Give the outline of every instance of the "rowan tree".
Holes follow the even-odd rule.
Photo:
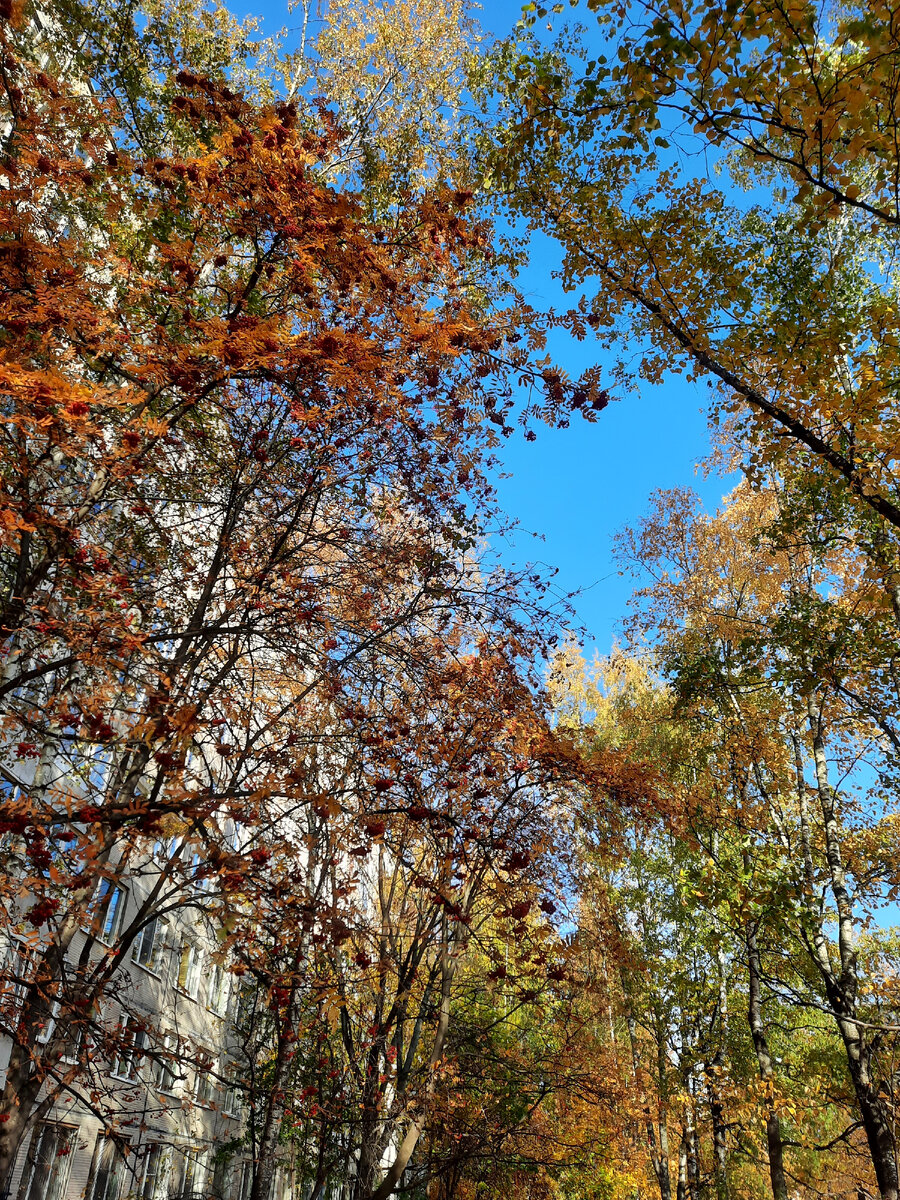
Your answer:
[[[354,1161],[353,1195],[386,1197],[399,1180],[441,1178],[451,1161],[461,1170],[514,1132],[503,1124],[503,1106],[474,1142],[470,1134],[442,1153],[436,1142],[460,1114],[453,1081],[460,1079],[464,1040],[515,1028],[515,1012],[567,979],[559,938],[537,904],[551,879],[548,789],[561,795],[571,786],[616,791],[599,763],[587,773],[566,740],[554,735],[503,654],[481,649],[445,659],[442,679],[430,682],[428,710],[411,709],[399,690],[390,709],[382,697],[365,705],[343,693],[335,707],[362,742],[339,789],[335,787],[336,740],[332,740],[326,772],[333,782],[305,839],[333,905],[309,899],[303,904],[297,941],[296,884],[255,895],[231,934],[240,959],[267,990],[252,1043],[253,1056],[278,1074],[258,1113],[259,1135],[296,1141],[299,1161],[310,1164],[309,1184],[321,1191]],[[507,1014],[466,1001],[474,991],[504,979]],[[535,1107],[552,1090],[537,1088]],[[345,847],[343,863],[337,863],[333,850]]]
[[[348,802],[355,818],[379,792],[380,753],[346,706],[370,703],[381,716],[417,714],[453,686],[452,665],[483,635],[485,659],[529,710],[520,664],[540,642],[541,603],[519,605],[520,582],[477,561],[475,550],[493,518],[485,462],[511,404],[507,371],[525,371],[548,391],[546,415],[567,408],[566,389],[517,346],[518,315],[474,310],[467,300],[470,262],[482,263],[490,235],[485,223],[465,218],[470,193],[443,189],[395,211],[388,225],[367,219],[357,200],[320,182],[341,135],[327,121],[314,132],[290,105],[243,98],[225,84],[183,69],[164,98],[161,143],[131,124],[117,142],[127,93],[110,85],[96,93],[32,60],[26,32],[4,31],[5,197],[0,234],[3,414],[2,488],[4,797],[4,919],[12,953],[4,969],[12,1053],[3,1095],[0,1178],[7,1179],[29,1125],[59,1096],[77,1096],[115,1124],[116,1106],[96,1097],[95,1075],[131,1035],[105,1001],[125,955],[167,914],[190,908],[220,927],[244,895],[273,896],[290,881],[294,913],[309,912],[335,943],[337,879],[320,888],[302,830]],[[111,946],[100,936],[116,886],[144,878],[144,900]],[[424,788],[446,765],[446,750],[423,731],[416,764]],[[276,1092],[253,1187],[263,1196],[280,1119]],[[276,964],[252,962],[272,985]],[[167,1057],[149,1029],[150,1055]]]

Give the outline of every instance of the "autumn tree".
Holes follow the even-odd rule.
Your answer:
[[[583,894],[589,898],[580,922],[584,951],[596,959],[606,1013],[606,1043],[631,1056],[633,1103],[618,1110],[628,1116],[633,1148],[620,1151],[624,1163],[643,1163],[661,1195],[745,1194],[767,1187],[775,1197],[792,1187],[812,1196],[826,1180],[832,1188],[868,1186],[859,1116],[834,1017],[824,1000],[801,928],[822,918],[820,908],[803,916],[791,854],[783,840],[792,830],[791,805],[796,794],[788,740],[785,794],[777,791],[778,742],[756,741],[751,787],[734,786],[743,776],[749,724],[760,738],[758,685],[739,699],[744,725],[723,722],[717,710],[704,712],[703,690],[688,704],[647,674],[647,664],[620,652],[588,671],[569,655],[560,661],[554,686],[565,721],[583,723],[585,735],[655,762],[670,799],[663,824],[633,839],[626,853],[608,854],[604,845],[585,844]],[[890,1003],[890,983],[876,971],[866,992]],[[765,808],[756,797],[757,774],[766,788]],[[775,831],[767,830],[771,807],[777,807]]]
[[[734,418],[742,457],[750,470],[768,463],[784,467],[800,451],[845,492],[857,511],[875,515],[890,532],[885,573],[895,571],[894,533],[900,522],[894,454],[896,151],[894,102],[898,34],[888,5],[672,4],[590,2],[587,28],[550,49],[536,43],[503,49],[496,61],[505,78],[507,132],[504,147],[489,158],[487,171],[518,213],[559,240],[564,254],[561,279],[582,297],[567,319],[577,337],[594,336],[623,388],[640,379],[655,382],[677,369],[716,388],[713,412]],[[548,17],[547,6],[531,5],[531,19]]]
[[[58,1096],[76,1096],[113,1120],[94,1084],[103,1062],[122,1050],[123,1027],[103,1005],[122,963],[167,915],[187,907],[225,930],[246,896],[271,897],[291,918],[292,947],[303,948],[302,929],[338,947],[341,878],[317,875],[304,829],[344,856],[348,825],[382,803],[383,753],[353,706],[402,725],[448,691],[472,651],[511,688],[511,710],[547,733],[520,672],[541,641],[541,600],[522,606],[518,579],[477,561],[476,550],[494,516],[484,467],[511,405],[508,371],[524,372],[548,393],[543,415],[565,412],[569,401],[560,377],[528,364],[534,341],[519,347],[519,314],[471,307],[467,285],[489,249],[489,228],[465,215],[470,193],[442,189],[394,210],[388,223],[369,219],[355,198],[321,183],[342,134],[326,120],[314,130],[292,105],[238,93],[195,69],[175,72],[155,109],[146,100],[157,69],[130,27],[120,62],[93,92],[84,83],[94,57],[85,51],[67,75],[56,72],[67,29],[64,10],[44,41],[23,20],[4,29],[5,198],[0,239],[4,450],[2,455],[4,799],[5,1030],[14,1044],[4,1089],[0,1176],[7,1181],[26,1131]],[[416,828],[415,788],[438,788],[449,751],[420,721],[409,795],[384,818],[404,829],[393,872]],[[437,936],[446,970],[459,916],[441,856],[426,859],[425,930]],[[144,876],[147,896],[112,945],[101,936],[117,886]],[[278,1089],[268,1098],[254,1188],[264,1196],[281,1121]],[[248,953],[248,962],[281,1013],[280,963]],[[361,1004],[366,972],[361,962],[344,1006]],[[540,770],[542,749],[527,745],[518,771]],[[186,58],[213,54],[216,41],[199,39]],[[175,67],[178,49],[165,42],[158,61]],[[418,1121],[398,1110],[413,1149]],[[341,817],[340,840],[329,843],[328,820]],[[164,1056],[151,1028],[147,1053]],[[333,979],[349,968],[333,956]],[[167,31],[185,17],[171,9]]]
[[[442,679],[431,684],[429,710],[413,714],[398,691],[391,707],[341,694],[339,712],[370,750],[373,778],[359,779],[364,752],[346,760],[352,771],[341,791],[332,785],[305,837],[334,900],[331,908],[307,898],[299,917],[285,899],[296,887],[258,893],[232,934],[239,959],[265,989],[252,1036],[253,1067],[276,1070],[277,1113],[260,1100],[259,1134],[296,1142],[314,1191],[342,1177],[353,1162],[353,1196],[388,1196],[401,1178],[424,1185],[452,1169],[463,1175],[492,1147],[495,1155],[531,1109],[532,1116],[551,1093],[546,1052],[533,1098],[523,1111],[494,1097],[495,1119],[466,1131],[461,1090],[472,1086],[482,1039],[513,1035],[517,1010],[568,984],[565,950],[545,915],[555,907],[547,895],[555,833],[546,795],[573,787],[617,790],[599,764],[587,773],[567,739],[554,735],[503,655],[483,645],[475,652],[453,655],[444,662]],[[501,1010],[472,1001],[481,989],[501,986],[506,994]],[[524,1080],[530,1058],[519,1054],[518,1070]],[[333,851],[350,847],[337,869]],[[304,1036],[311,1017],[319,1041]],[[334,739],[326,771],[334,776]]]
[[[656,513],[623,540],[623,552],[654,577],[643,593],[635,628],[653,637],[676,688],[678,717],[716,731],[685,795],[695,838],[707,848],[714,873],[726,872],[715,891],[733,929],[742,928],[740,958],[747,973],[748,1017],[761,1078],[771,1088],[776,1073],[764,1016],[765,994],[829,1014],[841,1041],[854,1102],[881,1189],[888,1196],[897,1153],[889,1138],[891,1084],[879,1059],[888,1031],[878,1013],[883,980],[861,981],[858,944],[864,921],[896,888],[894,859],[884,840],[893,821],[894,795],[884,788],[892,774],[893,744],[880,723],[853,699],[881,677],[884,664],[864,647],[891,646],[892,619],[876,572],[866,572],[867,556],[845,542],[825,545],[784,541],[778,490],[755,491],[744,484],[720,518],[701,518],[683,495],[661,499]],[[783,1156],[787,1142],[771,1108],[767,1120],[770,1168]],[[861,757],[882,764],[881,786],[865,788],[854,773]],[[729,901],[728,872],[740,879],[740,891]],[[721,857],[737,834],[737,857]],[[850,783],[835,785],[833,773],[849,774]],[[888,641],[880,644],[877,630],[888,630]],[[780,1185],[773,1170],[773,1193]]]
[[[891,1083],[875,1082],[865,1062],[884,1045],[856,1005],[889,986],[860,987],[856,948],[862,912],[893,892],[892,852],[884,853],[895,802],[891,664],[896,651],[897,541],[893,368],[895,334],[893,110],[896,31],[887,7],[744,6],[726,11],[708,4],[651,6],[590,4],[600,23],[547,52],[535,43],[500,55],[509,103],[506,145],[490,158],[490,171],[518,213],[559,239],[565,252],[561,280],[582,295],[567,318],[571,330],[611,353],[619,385],[661,381],[674,368],[717,388],[711,414],[724,430],[724,462],[743,471],[750,484],[728,512],[741,531],[736,539],[727,523],[693,523],[676,500],[668,519],[653,515],[625,552],[657,576],[643,630],[661,639],[680,694],[723,731],[732,760],[719,791],[738,829],[772,821],[766,840],[780,845],[803,918],[793,921],[798,953],[814,974],[786,986],[790,994],[824,1006],[836,1023],[882,1195],[897,1194],[896,1150],[890,1132]],[[773,1071],[757,1004],[773,961],[753,942],[767,924],[750,921],[744,941],[761,1077]],[[856,799],[837,782],[860,758],[877,764],[879,782]],[[848,867],[858,835],[875,859]],[[748,851],[749,878],[756,878],[756,852]],[[836,944],[823,919],[835,912]]]
[[[262,36],[257,18],[236,19],[227,7],[213,1],[198,7],[179,0],[154,0],[138,9],[105,1],[90,6],[78,0],[51,0],[39,10],[43,49],[68,75],[91,79],[96,92],[116,107],[115,140],[120,147],[139,146],[145,154],[164,152],[173,141],[182,142],[187,131],[172,124],[170,103],[181,91],[176,76],[182,69],[220,80],[254,101],[294,103],[299,120],[318,130],[324,109],[336,135],[314,168],[320,179],[359,192],[370,211],[402,204],[401,193],[418,195],[439,184],[473,187],[472,155],[466,147],[478,128],[467,100],[467,77],[482,40],[470,0],[405,0],[374,3],[346,0],[324,5],[314,0],[300,0],[288,8],[297,24],[296,37]]]

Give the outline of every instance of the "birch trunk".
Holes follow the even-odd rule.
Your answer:
[[[774,1200],[787,1200],[788,1194],[784,1166],[784,1149],[780,1121],[774,1106],[773,1088],[775,1079],[771,1055],[762,1016],[760,978],[760,957],[755,929],[751,925],[748,929],[746,939],[748,958],[749,983],[748,990],[748,1018],[760,1075],[766,1089],[766,1135],[771,1187]]]
[[[898,1200],[900,1193],[896,1140],[889,1110],[872,1075],[872,1048],[865,1029],[856,1017],[858,982],[853,907],[842,854],[841,835],[836,793],[830,784],[821,710],[810,694],[807,705],[817,791],[822,814],[826,862],[838,919],[839,974],[834,972],[825,936],[820,922],[814,937],[813,950],[844,1046],[850,1075],[878,1185],[881,1200]]]

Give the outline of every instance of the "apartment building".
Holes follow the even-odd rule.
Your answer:
[[[238,979],[214,958],[216,938],[199,894],[146,923],[124,952],[98,1015],[98,1026],[117,1030],[118,1049],[105,1058],[98,1048],[73,1043],[71,1079],[67,1085],[63,1066],[53,1102],[34,1125],[22,1148],[7,1200],[208,1200],[241,1200],[249,1192],[250,1172],[241,1140],[244,1128],[238,1029],[242,995]],[[153,878],[153,863],[145,863],[132,876],[124,875],[122,886],[102,881],[93,905],[93,928],[81,930],[68,949],[70,962],[107,955],[140,907]],[[8,1031],[13,1025],[37,949],[21,938],[0,932],[3,959],[0,1019]],[[7,1067],[11,1042],[8,1034],[0,1039],[0,1070]],[[40,1036],[49,1041],[51,1028]]]

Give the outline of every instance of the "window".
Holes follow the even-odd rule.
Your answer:
[[[192,998],[196,998],[198,993],[201,962],[201,956],[199,950],[192,943],[185,941],[182,945],[178,968],[177,985],[179,989]]]
[[[89,783],[96,793],[102,794],[105,788],[110,769],[112,758],[112,751],[108,749],[96,752],[89,764],[88,773]]]
[[[236,1200],[235,1187],[239,1181],[234,1165],[230,1158],[226,1161],[222,1154],[215,1154],[213,1173],[211,1184],[212,1197],[219,1197],[223,1199]]]
[[[147,1039],[146,1031],[143,1025],[130,1016],[126,1016],[120,1026],[119,1045],[113,1065],[112,1074],[118,1078],[132,1080],[138,1078],[138,1071],[144,1056]]]
[[[13,940],[7,943],[6,953],[0,968],[0,1010],[11,1016],[20,1012],[25,1002],[30,982],[35,973],[36,949],[25,942]],[[44,1045],[49,1042],[54,1032],[60,1009],[60,1001],[53,998],[53,993],[59,991],[59,982],[48,982],[36,988],[37,995],[34,999],[35,1004],[42,998],[48,1006],[49,1011],[41,1024],[37,1026],[34,1036],[37,1043]]]
[[[158,918],[152,918],[139,932],[132,946],[131,957],[134,962],[150,971],[155,971],[158,963],[159,946],[161,929],[161,923]]]
[[[240,1200],[249,1200],[250,1195],[253,1182],[253,1164],[249,1162],[245,1162],[241,1168],[240,1186],[238,1196]]]
[[[171,1190],[175,1196],[188,1196],[194,1193],[205,1193],[207,1187],[209,1171],[208,1166],[209,1150],[185,1148],[177,1155],[180,1161],[176,1161],[174,1173],[175,1181],[175,1187]]]
[[[224,842],[228,849],[234,853],[238,852],[240,848],[240,834],[238,824],[231,818],[226,818],[223,825],[222,830]]]
[[[66,1022],[67,1035],[65,1048],[63,1056],[66,1062],[78,1062],[84,1052],[88,1052],[91,1044],[90,1040],[86,1035],[86,1020],[69,1017]]]
[[[12,940],[7,943],[0,975],[0,1004],[6,1012],[17,1012],[22,1008],[34,970],[34,950],[24,942]]]
[[[84,1020],[69,1015],[64,1023],[66,1033],[63,1051],[63,1060],[69,1063],[78,1062],[85,1039],[85,1029]],[[46,1022],[35,1034],[35,1041],[43,1045],[48,1043],[55,1032],[60,1010],[60,1001],[53,1001],[51,1006],[50,1015]]]
[[[158,1143],[149,1143],[145,1150],[140,1173],[140,1185],[137,1193],[141,1200],[156,1200],[161,1196],[162,1190],[164,1170],[164,1163],[163,1146]]]
[[[60,1005],[59,1001],[53,1001],[50,1007],[50,1013],[46,1021],[37,1031],[35,1035],[35,1041],[42,1045],[49,1042],[54,1032],[59,1014],[60,1009]]]
[[[215,1089],[215,1082],[212,1071],[212,1056],[206,1051],[198,1048],[194,1092],[197,1103],[208,1107],[213,1101]]]
[[[49,1123],[43,1123],[36,1128],[26,1167],[27,1187],[20,1192],[27,1200],[62,1200],[67,1186],[72,1152],[75,1145],[76,1129]]]
[[[94,1181],[89,1200],[119,1200],[124,1171],[124,1161],[112,1139],[101,1134],[98,1138],[95,1154]]]
[[[238,1070],[236,1064],[231,1064],[220,1070],[223,1081],[223,1110],[226,1115],[236,1118],[241,1118],[243,1106],[243,1088],[238,1079]]]
[[[206,1149],[197,1151],[187,1159],[187,1168],[185,1176],[186,1191],[201,1192],[205,1194],[209,1183],[209,1164],[210,1152]]]
[[[177,1040],[174,1034],[170,1031],[163,1034],[158,1047],[158,1057],[154,1065],[154,1081],[157,1088],[168,1094],[174,1094],[181,1077],[176,1074],[175,1063],[177,1059]]]
[[[179,834],[158,839],[154,844],[153,853],[154,857],[161,863],[166,863],[173,859],[179,851],[183,839]]]
[[[223,1017],[227,1016],[228,1008],[229,980],[228,974],[222,965],[218,964],[213,966],[209,984],[207,1004],[209,1009],[216,1014]]]
[[[254,1164],[248,1161],[243,1164],[241,1171],[241,1178],[240,1185],[239,1200],[249,1200],[254,1179]]]
[[[232,997],[233,1003],[236,999],[236,1012],[234,1016],[235,1023],[240,1029],[249,1025],[255,1012],[257,993],[255,984],[244,984],[240,989],[236,997]]]
[[[194,851],[191,855],[188,869],[191,883],[198,890],[207,890],[210,886],[210,876],[205,872],[206,860],[199,851]]]
[[[78,874],[84,866],[83,847],[77,834],[73,830],[71,823],[67,821],[54,821],[45,827],[47,839],[46,848],[49,858],[44,865],[38,868],[39,872],[44,878],[52,881],[59,870],[74,875]]]
[[[93,922],[97,937],[108,944],[116,941],[121,931],[126,905],[126,890],[103,878],[98,885],[93,912]]]

